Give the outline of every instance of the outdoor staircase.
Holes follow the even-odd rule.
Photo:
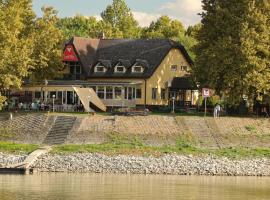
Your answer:
[[[70,132],[70,131],[73,127],[75,120],[76,122],[76,117],[68,116],[57,116],[54,124],[46,137],[43,142],[44,145],[56,145],[65,143],[65,141]]]

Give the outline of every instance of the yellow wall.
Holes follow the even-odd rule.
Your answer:
[[[171,80],[175,77],[180,77],[185,75],[189,73],[185,71],[181,71],[181,66],[188,66],[188,69],[190,69],[190,65],[186,60],[182,53],[177,49],[172,49],[165,58],[161,64],[152,76],[147,81],[147,99],[146,101],[147,105],[166,105],[168,104],[168,100],[162,100],[161,97],[161,88],[165,88],[166,90],[166,99],[168,99],[168,95],[167,82]],[[158,90],[157,99],[155,100],[152,99],[152,88],[157,88]],[[177,71],[172,71],[171,69],[171,65],[177,65]]]

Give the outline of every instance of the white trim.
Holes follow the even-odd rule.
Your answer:
[[[133,66],[132,67],[132,73],[143,73],[144,71],[144,67],[139,65],[135,65]],[[139,68],[142,70],[138,71],[135,71],[135,68]]]
[[[97,73],[105,73],[107,70],[108,69],[104,66],[100,64],[102,63],[98,63],[94,68],[94,72]],[[103,71],[96,70],[99,68],[103,68]]]
[[[126,71],[126,67],[122,65],[116,65],[114,68],[114,73],[125,73]],[[123,71],[120,71],[116,70],[120,67],[123,68]]]

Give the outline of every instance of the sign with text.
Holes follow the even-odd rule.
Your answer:
[[[210,89],[208,88],[203,88],[202,91],[202,96],[206,98],[206,97],[210,97],[211,95]]]
[[[67,45],[65,49],[63,57],[63,61],[70,61],[77,62],[78,60],[78,58],[72,45]]]

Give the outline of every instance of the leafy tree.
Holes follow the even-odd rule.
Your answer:
[[[30,56],[33,51],[33,41],[32,32],[33,28],[32,24],[35,18],[35,14],[32,10],[31,0],[8,0],[10,1],[0,0],[0,24],[1,28],[0,35],[0,97],[0,106],[6,98],[2,96],[7,90],[15,88],[20,88],[23,78],[29,75],[29,69],[33,68],[33,64],[32,60]]]
[[[185,34],[185,29],[181,22],[178,20],[173,20],[167,16],[162,16],[156,21],[151,23],[149,27],[145,28],[142,35],[143,38],[160,38],[171,39],[175,41],[179,42],[184,45],[187,50],[192,58],[194,59],[195,55],[192,50],[193,46],[196,44],[196,40],[194,38],[189,36]]]
[[[74,17],[67,17],[59,20],[59,21],[57,24],[57,25],[61,31],[62,30],[64,34],[66,39],[69,39],[74,36],[81,37],[88,37],[95,38],[99,36],[100,35],[101,27],[101,22],[97,21],[98,20],[94,17],[86,17],[78,15]]]
[[[196,64],[194,70],[196,76],[202,85],[207,84],[214,88],[218,94],[222,94],[228,97],[228,101],[232,103],[237,103],[241,102],[244,96],[249,96],[251,101],[258,93],[269,92],[270,86],[269,80],[270,76],[269,70],[270,62],[269,56],[270,48],[269,42],[270,22],[269,18],[270,8],[270,1],[246,0],[230,0],[226,1],[218,0],[203,0],[202,26],[198,33],[198,44],[195,49],[196,53]]]
[[[184,27],[180,21],[171,19],[167,16],[162,16],[156,21],[151,23],[149,27],[145,29],[143,33],[143,37],[148,38],[176,38],[184,34],[185,30]]]
[[[43,13],[43,17],[36,20],[34,24],[35,28],[35,32],[33,33],[34,37],[34,49],[32,57],[34,63],[34,67],[32,70],[31,79],[36,83],[44,83],[44,79],[51,79],[55,77],[63,66],[62,61],[62,52],[64,42],[64,38],[62,32],[56,27],[57,21],[58,23],[57,12],[51,7],[43,7],[42,9]]]
[[[188,36],[192,37],[196,39],[198,37],[198,33],[200,30],[202,26],[202,25],[203,24],[199,23],[192,26],[189,26],[187,29],[185,34]]]
[[[138,38],[140,35],[140,29],[138,25],[138,22],[135,20],[133,15],[130,9],[127,5],[124,0],[113,0],[113,3],[106,8],[101,14],[101,15],[103,22],[103,27],[111,27],[112,32],[111,33],[113,34],[109,37],[122,38]]]

